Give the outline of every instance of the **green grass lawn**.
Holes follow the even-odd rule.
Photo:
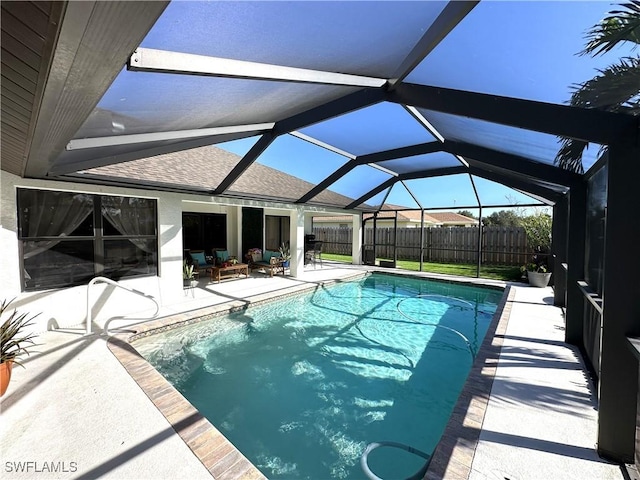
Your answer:
[[[434,263],[423,262],[423,272],[437,273],[472,277],[476,277],[477,266],[474,264],[456,264]],[[482,265],[480,271],[480,277],[484,278],[508,281],[519,280],[522,275],[518,266],[508,266],[492,265],[488,266]],[[352,256],[348,255],[343,255],[323,253],[322,258],[328,260],[350,263],[352,262]],[[418,261],[410,261],[400,260],[396,263],[398,268],[415,271],[419,271],[420,265]]]

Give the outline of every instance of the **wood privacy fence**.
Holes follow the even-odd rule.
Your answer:
[[[428,262],[453,263],[477,263],[478,227],[426,227],[424,231],[424,246],[423,261]],[[526,262],[531,254],[524,229],[519,227],[485,226],[482,230],[482,263],[488,265],[521,265]],[[313,231],[317,240],[323,240],[323,252],[328,253],[351,255],[352,228],[322,227],[315,227]],[[420,260],[420,228],[397,228],[397,260]],[[378,228],[376,238],[376,258],[393,259],[394,228]],[[368,227],[365,231],[365,247],[373,245],[373,229]]]

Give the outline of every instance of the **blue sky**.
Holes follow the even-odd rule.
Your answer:
[[[605,56],[595,58],[576,55],[584,47],[584,32],[614,8],[610,2],[565,2],[481,2],[454,31],[408,76],[407,81],[554,103],[566,103],[571,93],[570,86],[593,77],[597,68],[603,68],[630,51],[620,48]],[[347,159],[322,149],[311,147],[297,139],[281,139],[260,157],[259,162],[313,182],[319,181],[341,165]],[[409,187],[426,207],[475,205],[476,200],[467,175],[408,182]],[[521,204],[534,202],[527,197],[497,184],[476,178],[476,185],[483,203],[492,205],[509,203],[514,200]],[[355,146],[359,138],[367,138],[365,134],[344,139],[344,122],[338,120],[316,129],[324,134],[323,139],[354,154],[365,153]],[[352,182],[344,181],[332,189],[354,197],[364,188],[385,179],[374,173],[371,179],[363,179],[362,175],[354,175]],[[377,116],[374,109],[368,109],[368,122],[358,122],[359,128],[391,127],[387,120],[390,113],[382,109]],[[415,206],[414,202],[401,186],[397,184],[387,202]],[[248,139],[220,146],[241,155],[247,152],[255,139]],[[393,148],[380,142],[379,135],[373,137],[379,149]],[[399,125],[397,135],[406,141],[407,134]],[[596,146],[590,149],[593,158],[597,150]],[[336,128],[336,133],[331,135],[330,128]]]
[[[142,46],[246,60],[367,75],[395,70],[394,58],[410,50],[423,33],[423,27],[437,16],[445,3],[437,2],[173,2],[143,41]],[[597,68],[603,68],[630,51],[625,46],[598,58],[576,55],[583,48],[585,32],[616,6],[604,1],[519,2],[482,0],[452,33],[408,76],[406,81],[553,103],[564,103],[570,98],[571,86],[594,76]],[[253,108],[265,117],[290,98],[304,96],[304,89],[288,90],[277,82],[253,82],[156,74],[153,81],[148,74],[122,72],[98,107],[136,116],[149,125],[171,125],[171,129],[198,128],[188,122],[251,118]],[[434,140],[418,126],[399,105],[381,104],[301,130],[354,155],[410,144]],[[430,119],[436,128],[455,127],[473,140],[489,142],[491,147],[552,163],[557,147],[555,137],[464,119],[450,119],[441,114]],[[261,163],[317,184],[348,159],[288,135],[279,138],[257,159]],[[467,176],[407,182],[424,207],[465,206],[477,203]],[[389,177],[369,167],[359,168],[330,188],[355,199]],[[530,198],[480,179],[476,184],[484,204],[529,203]],[[253,138],[217,145],[243,156],[257,139]],[[395,186],[386,202],[416,206],[402,186]],[[433,156],[434,162],[447,164],[451,159]],[[598,146],[590,149],[592,163]],[[328,96],[339,93],[324,87]],[[286,39],[279,33],[286,28]],[[381,200],[382,194],[368,203]]]

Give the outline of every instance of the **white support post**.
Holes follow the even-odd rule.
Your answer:
[[[298,209],[290,211],[290,251],[291,255],[290,264],[290,273],[292,277],[296,278],[302,275],[304,271],[304,238],[306,221],[306,217],[303,210],[301,206]]]
[[[245,262],[244,255],[247,253],[242,251],[242,206],[238,205],[238,206],[233,207],[235,209],[236,223],[235,225],[236,231],[235,239],[236,241],[235,247],[237,252],[237,257],[238,261],[242,263]],[[229,207],[230,210],[232,207]]]
[[[353,215],[352,226],[352,264],[357,265],[362,265],[362,214],[358,215]]]

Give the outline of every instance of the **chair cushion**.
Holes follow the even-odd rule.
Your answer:
[[[271,259],[275,257],[280,257],[280,252],[276,251],[265,250],[263,254],[263,261],[267,263],[270,263]]]
[[[196,252],[198,253],[191,252],[192,259],[197,261],[199,266],[205,266],[208,264],[207,263],[204,252]]]
[[[227,250],[216,250],[215,253],[216,258],[220,261],[223,262],[229,260],[229,254]]]

